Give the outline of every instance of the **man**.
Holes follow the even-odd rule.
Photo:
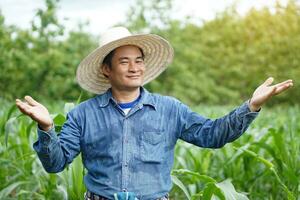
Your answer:
[[[77,79],[82,88],[99,95],[82,103],[68,113],[66,122],[59,136],[55,133],[52,120],[46,108],[29,96],[24,97],[26,102],[17,99],[16,103],[20,110],[38,123],[38,141],[34,143],[34,147],[46,171],[52,173],[61,172],[81,151],[84,165],[87,170],[85,178],[85,183],[88,190],[86,199],[125,199],[126,195],[133,199],[147,200],[162,199],[168,199],[168,192],[172,189],[170,174],[173,164],[175,143],[179,139],[205,148],[219,148],[236,139],[244,132],[257,115],[260,108],[269,98],[284,91],[293,85],[292,80],[288,80],[276,85],[271,86],[273,79],[269,78],[255,90],[251,99],[224,117],[214,120],[207,119],[192,111],[185,105],[173,98],[150,93],[141,86],[152,80],[160,74],[173,59],[173,50],[169,43],[159,36],[150,34],[132,35],[127,29],[120,27],[111,29],[102,35],[102,42],[99,47],[83,60],[80,64],[77,71]]]

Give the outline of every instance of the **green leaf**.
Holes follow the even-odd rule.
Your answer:
[[[9,194],[14,190],[21,185],[28,183],[27,181],[19,181],[14,183],[13,183],[7,186],[0,191],[0,199],[5,199],[3,198],[8,197]]]
[[[206,175],[200,175],[199,173],[190,171],[191,170],[185,169],[177,169],[172,171],[172,175],[178,175],[191,176],[195,178],[197,179],[195,180],[203,181],[205,183],[211,182],[216,183],[216,182],[217,181],[212,178]]]
[[[75,106],[75,104],[73,103],[65,103],[64,108],[64,113],[65,115],[72,110]]]
[[[175,176],[173,175],[171,175],[172,182],[176,185],[183,191],[186,196],[188,200],[190,200],[190,196],[188,191],[184,184]]]
[[[21,114],[15,117],[9,118],[4,125],[5,128],[3,129],[5,132],[5,144],[7,148],[8,140],[8,134],[12,132],[14,132],[17,127],[17,119],[23,116],[26,116],[23,114]]]
[[[33,121],[26,127],[26,133],[27,139],[30,135],[30,133],[32,128],[36,123],[37,122]]]
[[[76,106],[77,105],[81,102],[82,95],[83,93],[82,89],[80,93],[80,94],[76,102]]]
[[[261,162],[268,168],[273,168],[274,166],[271,162],[258,155],[258,154],[252,151],[247,149],[240,148],[237,150],[240,150],[255,158]],[[237,149],[236,147],[233,148]]]
[[[203,192],[203,196],[202,200],[209,200],[211,199],[213,194],[216,187],[214,183],[209,183],[207,184],[206,184],[204,189]]]
[[[224,195],[226,200],[250,200],[244,194],[240,193],[237,192],[232,184],[230,180],[228,180],[228,179],[224,181],[216,184],[216,188],[217,187],[222,191]]]
[[[65,116],[61,114],[57,114],[54,118],[53,120],[55,125],[60,126],[62,126],[66,120]]]
[[[12,113],[17,109],[17,107],[14,103],[9,109],[7,115],[6,116],[6,120],[4,121],[8,121],[11,117]],[[1,128],[1,132],[4,133],[5,133],[5,123],[4,123]]]

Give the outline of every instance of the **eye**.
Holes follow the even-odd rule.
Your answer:
[[[128,61],[122,61],[119,63],[123,65],[128,64]]]
[[[138,64],[141,64],[145,62],[142,60],[136,60],[137,65]]]

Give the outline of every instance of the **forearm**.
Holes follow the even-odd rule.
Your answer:
[[[211,132],[213,136],[212,142],[214,140],[213,147],[218,148],[223,146],[227,143],[232,142],[242,135],[248,128],[252,121],[257,117],[258,113],[259,112],[253,112],[250,107],[249,102],[249,101],[245,102],[240,106],[225,116],[221,118],[214,120],[212,125]]]
[[[254,120],[258,113],[256,112],[252,112],[249,108],[249,104],[250,103],[246,102],[225,116],[214,120],[208,119],[203,117],[196,113],[187,110],[184,119],[184,130],[181,135],[181,139],[183,140],[201,147],[210,148],[219,148],[225,145],[225,144],[233,141],[243,134],[249,126],[252,121]]]
[[[59,140],[56,133],[54,129],[54,127],[52,127],[47,133],[39,128],[38,129],[38,141],[33,144],[33,147],[46,171],[50,173],[54,173],[62,171],[65,168],[67,159],[65,158],[64,153],[59,142]]]

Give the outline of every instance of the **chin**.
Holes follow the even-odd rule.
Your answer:
[[[132,85],[128,85],[128,88],[138,88],[142,86],[142,84],[136,84]]]
[[[126,87],[132,89],[136,89],[142,86],[142,84],[138,83],[140,84],[130,84],[126,85]]]
[[[138,80],[134,81],[132,81],[127,83],[126,85],[133,87],[138,87],[142,86],[143,82],[144,81]]]

